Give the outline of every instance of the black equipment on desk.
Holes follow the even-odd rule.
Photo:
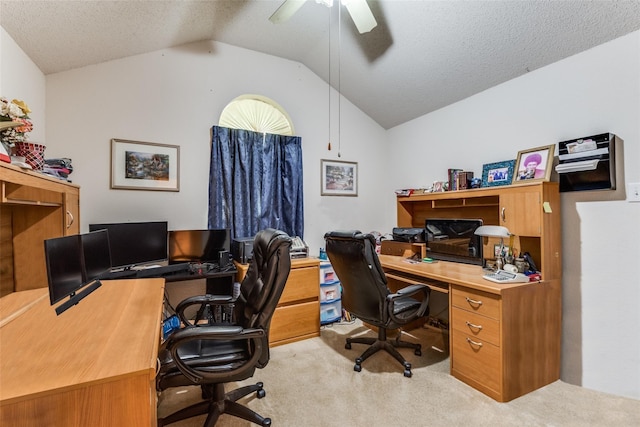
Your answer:
[[[104,229],[108,230],[112,267],[115,268],[130,268],[136,265],[150,264],[167,260],[168,248],[167,240],[168,224],[165,220],[156,222],[136,222],[101,224],[89,224],[89,230],[94,231]]]
[[[231,242],[231,250],[232,258],[238,262],[242,264],[247,264],[252,259],[253,249],[254,237],[240,237],[238,238],[234,238]]]
[[[205,230],[173,230],[169,231],[169,263],[194,262],[204,263],[213,262],[217,263],[222,267],[229,262],[229,252],[231,248],[230,241],[230,229],[209,229]]]
[[[425,242],[425,228],[405,228],[393,227],[392,232],[393,240],[395,241],[415,243],[421,242]]]

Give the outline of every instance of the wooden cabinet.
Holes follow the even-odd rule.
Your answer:
[[[519,252],[530,252],[542,276],[542,281],[516,284],[498,284],[482,279],[482,269],[478,266],[442,262],[430,265],[408,265],[386,255],[381,255],[381,262],[388,274],[404,275],[418,282],[421,277],[440,280],[449,284],[451,374],[457,378],[500,402],[509,401],[557,380],[560,374],[561,340],[562,321],[560,200],[557,183],[539,182],[504,187],[457,191],[397,198],[398,226],[403,227],[424,227],[425,218],[481,218],[486,225],[502,225],[507,227],[514,236],[513,245]],[[495,241],[489,238],[484,247],[484,258],[492,258]]]
[[[484,225],[501,225],[507,227],[514,236],[513,245],[518,253],[529,252],[545,279],[561,279],[561,254],[560,201],[557,182],[537,182],[501,187],[494,187],[410,196],[397,198],[398,227],[424,227],[426,218],[449,218],[482,219]],[[483,252],[486,259],[493,258],[494,246],[500,242],[498,238],[486,238]]]
[[[319,270],[320,261],[316,259],[306,258],[291,260],[291,270],[282,295],[272,319],[270,329],[270,346],[272,347],[313,337],[320,335]],[[236,267],[238,271],[237,280],[242,282],[249,265],[236,263]]]
[[[79,186],[31,171],[24,171],[17,167],[4,163],[0,164],[0,296],[16,291],[32,289],[47,286],[47,280],[43,240],[71,234],[77,234],[79,230],[79,207],[80,193]]]

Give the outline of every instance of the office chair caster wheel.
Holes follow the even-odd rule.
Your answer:
[[[256,386],[259,387],[257,391],[256,392],[257,397],[260,399],[266,396],[266,392],[263,388],[263,385],[265,385],[261,382],[256,383]]]
[[[405,369],[403,373],[405,377],[410,377],[412,376],[411,369],[411,364],[408,362],[404,362],[403,364]]]
[[[345,349],[350,349],[352,348],[351,343],[347,342],[345,345]]]
[[[354,367],[354,371],[359,372],[361,372],[361,367],[362,359],[358,358],[357,358]]]
[[[262,426],[271,426],[272,423],[270,418],[265,418],[262,423]]]
[[[415,355],[417,356],[421,356],[422,354],[421,349],[416,349],[414,352]]]

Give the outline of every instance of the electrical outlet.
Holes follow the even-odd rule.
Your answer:
[[[640,202],[640,183],[628,183],[627,186],[628,193],[627,194],[627,200],[630,202]]]

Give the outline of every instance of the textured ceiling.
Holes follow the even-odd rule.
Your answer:
[[[300,62],[340,90],[343,95],[386,129],[443,107],[523,74],[634,31],[640,29],[640,0],[621,1],[585,0],[546,1],[535,0],[486,1],[368,0],[379,25],[368,34],[358,35],[346,11],[336,5],[331,9],[310,0],[286,23],[275,25],[267,19],[281,5],[281,0],[233,1],[14,1],[0,0],[0,24],[44,73],[48,74],[196,41],[215,40]]]

